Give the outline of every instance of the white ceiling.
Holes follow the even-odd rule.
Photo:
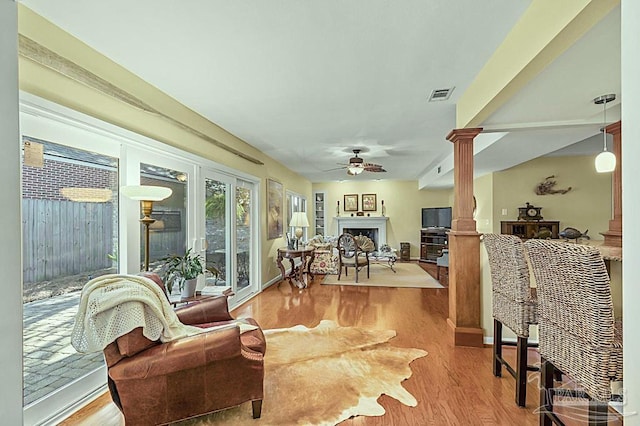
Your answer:
[[[25,5],[212,121],[314,182],[347,179],[417,179],[425,176],[451,153],[451,144],[443,139],[455,125],[455,103],[530,3],[530,0],[493,0],[487,3],[474,0],[409,0],[249,1],[193,0],[181,2],[162,0],[111,1],[23,0]],[[526,130],[509,133],[478,154],[476,162],[483,171],[509,168],[516,159],[499,144],[516,144],[534,140],[540,122],[592,122],[587,126],[574,126],[545,130],[547,138],[558,138],[548,146],[551,152],[597,133],[601,110],[590,101],[603,93],[620,93],[620,8],[604,20],[482,125],[499,130],[525,126]],[[344,170],[325,172],[347,161],[353,148],[363,148],[364,161],[382,164],[388,172],[347,177]],[[432,89],[456,87],[449,101],[427,102]],[[434,176],[435,186],[449,183],[441,176]],[[539,146],[528,155],[536,156],[546,154]],[[525,149],[517,161],[526,161]]]

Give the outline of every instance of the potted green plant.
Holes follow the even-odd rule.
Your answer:
[[[164,258],[164,263],[161,274],[170,295],[172,291],[174,283],[177,282],[183,298],[194,296],[198,276],[203,273],[203,260],[201,256],[193,254],[189,248],[184,255],[171,255]]]

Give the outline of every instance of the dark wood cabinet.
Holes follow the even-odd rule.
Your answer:
[[[420,261],[425,262],[430,262],[435,263],[437,258],[442,255],[442,250],[447,247],[448,242],[447,239],[447,233],[450,229],[442,228],[428,228],[421,230],[420,239]]]
[[[410,243],[406,242],[401,242],[400,245],[400,260],[403,261],[409,261],[410,259]]]
[[[559,221],[501,221],[501,233],[504,234],[516,235],[523,239],[529,239],[539,235],[540,231],[545,229],[550,232],[550,238],[557,239],[559,230]]]

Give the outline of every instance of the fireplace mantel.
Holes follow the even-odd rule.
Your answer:
[[[386,230],[388,217],[382,216],[375,217],[355,216],[345,216],[343,217],[337,217],[333,218],[337,221],[338,227],[338,235],[342,235],[344,228],[378,228],[378,245],[387,244],[386,234]]]

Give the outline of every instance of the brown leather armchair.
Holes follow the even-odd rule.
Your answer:
[[[108,345],[103,351],[108,369],[108,384],[113,401],[122,411],[127,425],[151,425],[164,424],[236,406],[252,400],[253,418],[260,418],[263,395],[263,358],[266,348],[264,335],[259,328],[241,334],[237,326],[229,329],[217,330],[165,343],[151,341],[142,335],[142,328],[137,328]],[[220,296],[201,301],[176,310],[179,320],[185,324],[201,327],[210,327],[227,323],[233,320],[228,311],[226,296]],[[157,276],[147,275],[155,281],[164,289],[162,282]],[[247,319],[251,324],[258,325],[253,319]]]

